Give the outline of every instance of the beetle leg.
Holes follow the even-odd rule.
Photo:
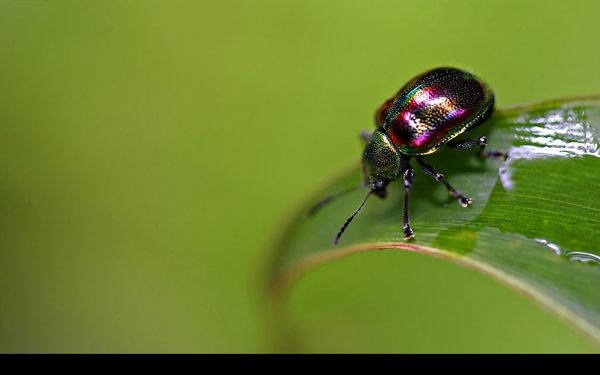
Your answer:
[[[508,153],[506,151],[498,150],[487,151],[485,150],[485,146],[481,146],[477,153],[480,157],[488,158],[501,161],[505,161],[508,157]]]
[[[507,157],[507,153],[504,151],[484,151],[487,144],[487,137],[483,136],[479,138],[477,138],[459,141],[453,141],[446,143],[451,147],[457,150],[461,151],[468,150],[475,147],[479,146],[480,147],[477,153],[479,156],[504,161]]]
[[[463,151],[464,150],[468,150],[477,146],[480,146],[485,147],[487,144],[487,137],[483,136],[481,137],[472,139],[456,141],[451,141],[447,143],[448,145],[449,146],[457,150]]]
[[[415,172],[411,165],[407,163],[407,168],[404,174],[404,193],[403,218],[404,240],[409,240],[415,236],[409,222],[408,205],[409,193],[412,183],[415,179]]]
[[[458,199],[459,204],[464,207],[468,206],[472,203],[472,199],[465,196],[459,191],[455,189],[447,182],[442,174],[436,170],[430,165],[423,162],[423,157],[417,157],[417,161],[421,166],[424,172],[435,179],[439,182],[443,183],[446,187],[450,195]]]

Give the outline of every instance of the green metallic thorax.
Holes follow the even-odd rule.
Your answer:
[[[401,161],[401,155],[396,148],[391,142],[388,136],[380,130],[376,130],[370,135],[363,153],[363,173],[365,180],[371,183],[379,182],[384,178],[391,180],[396,180],[400,171]]]

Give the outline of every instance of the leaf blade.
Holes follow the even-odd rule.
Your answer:
[[[417,235],[415,241],[403,242],[400,208],[403,201],[399,182],[391,192],[390,202],[376,200],[364,209],[349,228],[337,248],[330,243],[345,216],[353,212],[359,193],[354,193],[322,210],[316,218],[309,220],[303,211],[298,214],[277,249],[270,286],[271,297],[278,298],[295,278],[315,266],[362,251],[377,249],[398,249],[419,252],[446,259],[489,275],[525,294],[573,324],[599,344],[600,337],[600,268],[579,263],[599,264],[600,252],[596,246],[600,241],[600,195],[600,96],[529,104],[498,111],[489,122],[472,134],[487,134],[492,148],[509,150],[509,159],[503,163],[476,160],[471,153],[437,154],[427,161],[443,173],[453,185],[474,199],[472,206],[464,210],[449,198],[443,186],[420,174],[411,191],[411,223]],[[355,166],[354,171],[346,173],[328,188],[321,196],[355,185],[361,180]]]

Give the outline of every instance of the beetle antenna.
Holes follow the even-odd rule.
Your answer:
[[[340,238],[348,226],[352,221],[357,214],[359,213],[366,201],[369,197],[374,191],[374,190],[375,189],[371,188],[357,209],[352,216],[347,219],[338,233],[334,240],[334,245],[338,245],[337,244]]]
[[[358,185],[347,189],[329,196],[323,199],[313,206],[309,211],[309,217],[315,214],[324,206],[338,198],[345,195],[350,192],[367,186],[367,182],[363,182]]]

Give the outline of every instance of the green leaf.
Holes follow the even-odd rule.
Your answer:
[[[308,215],[309,208],[321,198],[356,185],[362,180],[358,163],[305,204],[295,217],[276,249],[271,271],[270,295],[276,302],[298,276],[316,266],[362,251],[388,249],[414,251],[449,260],[495,278],[530,297],[579,328],[595,342],[600,343],[600,96],[594,96],[524,105],[500,110],[485,124],[469,133],[469,137],[488,135],[488,149],[507,150],[510,157],[505,161],[477,158],[474,152],[445,149],[427,158],[427,162],[439,170],[454,187],[473,199],[471,207],[463,208],[447,192],[444,186],[419,171],[410,193],[410,218],[416,237],[408,242],[403,240],[402,219],[402,181],[391,182],[387,200],[371,198],[347,229],[336,247],[332,245],[333,239],[343,223],[354,211],[366,193],[365,189],[355,191],[323,207],[313,218]]]

